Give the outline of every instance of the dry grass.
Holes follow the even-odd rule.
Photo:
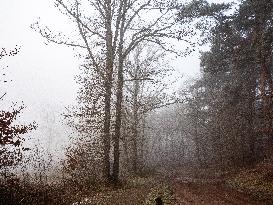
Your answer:
[[[255,197],[259,197],[257,198],[268,200],[273,202],[273,164],[271,163],[261,163],[254,168],[247,170],[241,172],[235,176],[228,179],[227,182],[228,185],[242,192],[244,192],[252,195]]]
[[[150,176],[148,177],[134,177],[127,180],[121,187],[117,188],[106,188],[102,189],[95,194],[91,196],[83,198],[82,200],[73,204],[74,205],[94,205],[98,204],[103,205],[131,205],[129,204],[136,205],[141,205],[145,204],[150,205],[155,204],[154,198],[161,197],[165,205],[166,204],[174,204],[175,198],[172,193],[172,191],[168,185],[159,178],[155,176]]]

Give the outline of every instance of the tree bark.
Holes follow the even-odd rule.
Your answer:
[[[113,173],[112,178],[114,183],[117,183],[119,178],[120,166],[120,142],[121,132],[122,110],[123,94],[124,78],[124,60],[126,56],[124,53],[123,49],[125,30],[124,28],[125,26],[127,7],[127,1],[123,1],[125,2],[121,2],[121,7],[120,19],[119,38],[119,42],[117,51],[118,59],[118,66],[117,81],[116,102],[115,122],[114,145],[114,154]]]
[[[138,104],[139,86],[139,81],[137,80],[134,81],[133,96],[133,125],[132,129],[133,133],[133,154],[133,160],[132,162],[133,166],[133,170],[134,174],[137,174],[139,170],[138,169],[138,145],[137,141],[139,137],[138,134],[138,126],[139,122],[138,117]],[[138,72],[139,68],[138,64],[136,70],[135,75],[135,79],[139,78],[138,77]]]
[[[115,125],[114,144],[114,154],[113,173],[112,178],[114,182],[118,182],[119,172],[119,167],[120,149],[120,145],[121,125],[122,111],[123,91],[123,62],[119,62],[122,63],[119,65],[118,72],[118,84],[116,98],[117,98],[116,105],[116,116]]]
[[[111,0],[106,0],[105,3],[105,8],[106,17],[105,21],[106,37],[106,69],[104,83],[105,88],[104,99],[104,118],[103,139],[103,173],[105,180],[106,180],[110,181],[111,177],[110,168],[110,138],[111,116],[111,100],[112,92],[113,70],[113,55],[112,34],[112,29],[111,24],[112,20],[111,7]]]
[[[117,76],[118,80],[116,95],[116,113],[115,124],[114,145],[114,157],[113,170],[113,174],[112,178],[115,183],[118,182],[119,172],[120,147],[121,124],[122,116],[122,111],[123,91],[124,79],[123,69],[124,65],[123,47],[123,21],[122,22],[120,34],[120,40],[118,50],[118,55],[119,59],[118,66],[118,72]]]

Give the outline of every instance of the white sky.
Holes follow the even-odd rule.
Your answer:
[[[74,98],[75,84],[73,78],[78,68],[77,60],[72,50],[63,46],[51,45],[48,46],[44,44],[44,39],[37,33],[30,28],[30,25],[36,21],[39,16],[44,22],[48,22],[48,25],[58,26],[62,28],[69,24],[64,19],[60,18],[59,11],[52,6],[49,0],[1,0],[0,6],[0,45],[9,48],[13,48],[16,44],[21,46],[21,51],[16,57],[10,58],[7,64],[9,67],[7,70],[13,82],[9,84],[11,91],[7,93],[12,96],[16,95],[15,99],[23,100],[25,104],[41,102],[49,102],[68,103]]]
[[[8,90],[6,101],[24,101],[24,104],[28,107],[24,114],[31,117],[27,118],[29,121],[36,120],[38,123],[42,121],[44,112],[50,112],[48,107],[52,107],[59,120],[59,115],[63,107],[74,102],[76,95],[77,86],[74,80],[74,76],[78,71],[78,62],[72,49],[63,46],[50,44],[51,45],[44,45],[45,40],[37,33],[30,28],[30,25],[36,21],[40,17],[43,23],[50,27],[62,30],[70,31],[69,21],[63,16],[59,12],[53,5],[53,0],[0,0],[0,48],[4,47],[12,49],[16,44],[22,47],[18,55],[1,62],[0,66],[5,65],[10,66],[6,70],[8,75],[7,78],[13,81],[2,85],[1,83],[0,96],[4,87]],[[198,51],[187,58],[179,58],[172,63],[176,70],[187,75],[193,75],[198,74],[199,68]]]
[[[57,28],[61,30],[69,30],[69,21],[66,20],[53,5],[52,1],[44,0],[1,0],[0,7],[0,46],[9,48],[13,48],[16,44],[21,46],[21,51],[16,57],[10,58],[6,64],[9,66],[8,71],[10,78],[14,82],[8,83],[9,89],[8,95],[15,100],[23,100],[26,105],[33,104],[48,103],[69,104],[75,97],[75,92],[76,86],[73,79],[78,69],[78,63],[76,58],[72,49],[64,46],[49,44],[51,45],[44,45],[45,40],[40,35],[30,28],[30,25],[36,21],[40,17],[43,22],[50,27]],[[178,59],[173,63],[175,67],[184,73],[191,74],[195,74],[199,71],[198,53],[197,53],[185,59]]]

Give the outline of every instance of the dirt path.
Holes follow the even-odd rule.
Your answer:
[[[159,177],[152,178],[135,187],[131,187],[114,190],[102,191],[98,193],[92,197],[88,197],[85,203],[78,203],[84,205],[144,205],[146,200],[148,199],[149,194],[154,187],[161,183],[168,185],[174,194],[175,202],[168,203],[168,205],[268,205],[273,204],[268,202],[258,200],[246,194],[237,191],[225,186],[223,182],[213,183],[193,183],[181,181],[181,179],[175,178],[168,178],[168,179],[158,176]],[[153,204],[154,196],[150,204]]]
[[[175,194],[178,198],[179,204],[184,205],[266,205],[273,204],[266,202],[257,200],[247,195],[231,189],[224,186],[220,184],[204,184],[180,183],[176,181],[172,181],[171,185]]]

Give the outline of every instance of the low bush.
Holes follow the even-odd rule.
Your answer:
[[[90,194],[93,190],[95,186],[81,184],[80,186],[72,181],[71,180],[67,180],[56,183],[47,184],[31,183],[23,182],[16,178],[12,178],[12,179],[0,181],[0,205],[60,205],[64,205],[71,204],[75,201],[80,200],[82,196]]]

